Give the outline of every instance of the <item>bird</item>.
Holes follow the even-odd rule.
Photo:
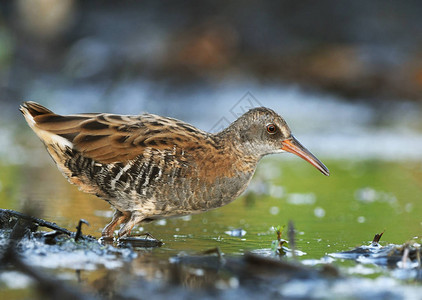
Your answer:
[[[209,133],[177,119],[146,113],[139,115],[121,115],[106,113],[86,113],[66,115],[58,115],[36,102],[28,101],[20,105],[20,110],[31,128],[41,140],[57,166],[70,183],[75,184],[81,191],[95,195],[109,203],[114,209],[112,220],[102,229],[102,238],[114,238],[116,227],[120,225],[117,235],[118,239],[128,237],[134,225],[159,219],[200,213],[226,205],[236,199],[248,186],[260,160],[264,155],[286,152],[292,153],[307,161],[325,175],[330,175],[327,167],[302,145],[293,135],[285,120],[273,110],[263,107],[251,108],[226,128],[217,133]]]

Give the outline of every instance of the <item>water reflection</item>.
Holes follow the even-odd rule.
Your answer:
[[[87,285],[106,293],[112,293],[134,281],[144,285],[148,282],[162,282],[163,278],[170,281],[175,280],[187,287],[202,289],[216,284],[221,288],[232,290],[240,283],[230,275],[225,275],[216,269],[203,271],[203,266],[173,266],[169,257],[180,257],[181,253],[191,256],[217,246],[226,255],[243,255],[249,251],[271,254],[271,243],[276,238],[272,226],[287,224],[288,220],[293,220],[297,229],[296,248],[307,254],[297,257],[301,260],[318,261],[328,253],[339,252],[367,242],[374,232],[385,230],[384,243],[401,243],[420,233],[421,222],[419,212],[422,208],[418,197],[421,187],[419,179],[422,175],[422,169],[414,163],[370,161],[350,163],[339,161],[328,161],[330,167],[336,175],[327,180],[306,164],[300,164],[300,161],[277,159],[271,157],[262,161],[253,180],[256,184],[262,182],[269,186],[282,187],[283,192],[275,197],[269,193],[258,193],[256,188],[252,188],[232,204],[204,214],[183,218],[165,220],[165,225],[158,222],[146,224],[138,232],[148,231],[166,243],[161,248],[147,250],[135,249],[139,257],[116,273],[99,270],[81,273]],[[109,207],[106,202],[80,192],[63,178],[53,166],[44,168],[16,166],[3,169],[18,175],[16,180],[3,180],[3,188],[0,192],[0,200],[4,207],[19,207],[21,198],[36,202],[44,210],[44,217],[70,229],[75,228],[80,217],[88,220],[92,226],[84,228],[84,232],[99,237],[103,226],[109,221]],[[282,171],[276,176],[269,179],[267,170],[275,167]],[[308,199],[310,194],[313,200],[300,205],[291,199]],[[379,201],[375,199],[391,199],[392,194],[395,198],[394,205],[389,201]],[[344,265],[347,271],[350,264],[335,261],[337,265]],[[10,189],[20,191],[10,198]],[[241,232],[240,236],[231,233],[237,229]],[[371,275],[379,276],[380,270]],[[272,213],[277,207],[278,213]]]

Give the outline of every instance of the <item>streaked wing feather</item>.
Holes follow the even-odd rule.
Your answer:
[[[82,114],[63,116],[51,113],[37,116],[36,115],[35,120],[39,128],[61,136],[73,143],[75,149],[81,152],[83,155],[101,163],[105,163],[126,162],[135,158],[145,152],[146,148],[165,149],[172,149],[175,143],[182,141],[185,143],[189,139],[181,132],[173,129],[182,125],[193,129],[191,125],[174,119],[161,117],[150,114],[146,114],[138,116],[126,116],[107,114]],[[174,138],[175,135],[179,137],[176,141]]]

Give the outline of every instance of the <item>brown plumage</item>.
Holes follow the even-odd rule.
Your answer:
[[[293,137],[285,121],[273,111],[267,108],[257,108],[250,110],[224,130],[216,134],[207,133],[179,120],[148,114],[136,116],[117,115],[104,113],[61,116],[34,102],[24,102],[20,109],[29,125],[40,138],[58,167],[70,182],[77,185],[82,191],[94,194],[110,203],[116,210],[112,221],[103,229],[103,236],[111,237],[117,225],[124,224],[118,233],[119,238],[129,234],[134,225],[143,221],[202,212],[228,204],[243,192],[248,184],[260,159],[267,154],[287,151],[295,154],[310,162],[324,174],[329,175],[328,169]]]

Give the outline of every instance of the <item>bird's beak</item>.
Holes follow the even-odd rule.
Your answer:
[[[321,173],[327,176],[329,176],[329,171],[325,165],[320,161],[309,151],[303,146],[292,136],[291,137],[287,139],[282,142],[282,150],[292,153],[298,156],[307,161],[317,168]]]

